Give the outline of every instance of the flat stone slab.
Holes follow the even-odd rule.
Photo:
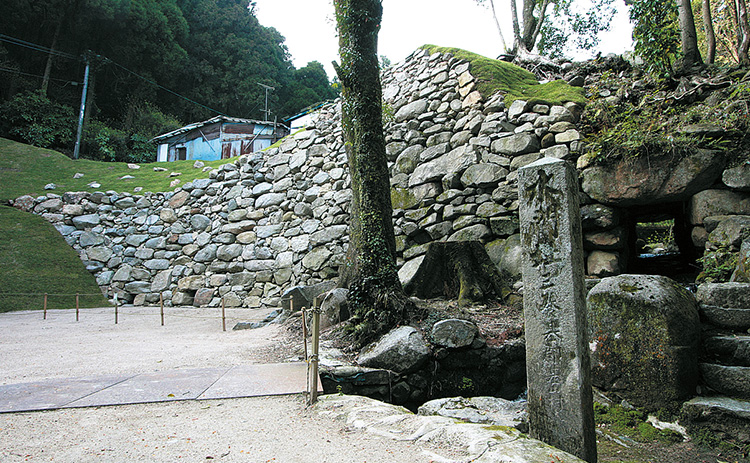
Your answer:
[[[197,398],[202,399],[237,398],[242,397],[292,394],[306,391],[307,365],[303,363],[287,363],[283,364],[247,365],[234,366]],[[322,392],[322,386],[319,380],[317,389]]]
[[[65,408],[97,406],[102,405],[119,405],[196,399],[202,394],[224,374],[229,370],[225,368],[217,369],[211,368],[201,369],[179,370],[141,374],[67,404]]]
[[[41,382],[22,383],[0,386],[0,413],[46,410],[62,408],[72,402],[112,386],[128,379],[131,376],[103,376],[94,378],[74,378],[58,379]]]
[[[130,375],[114,375],[86,378],[55,379],[47,381],[15,384],[0,386],[0,413],[6,413],[82,407],[117,405],[185,400],[199,400],[293,394],[305,392],[307,388],[307,364],[303,362],[257,365],[242,365],[229,368],[210,368],[177,370]],[[323,391],[319,381],[318,390]]]

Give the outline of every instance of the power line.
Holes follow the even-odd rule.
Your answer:
[[[61,57],[73,60],[81,61],[81,58],[74,55],[56,50],[51,49],[47,47],[22,40],[14,37],[8,36],[4,34],[0,34],[0,41],[10,43],[19,46],[42,52],[48,54],[52,54]]]
[[[97,55],[97,57],[102,58],[105,62],[109,62],[131,74],[163,90],[189,102],[222,116],[229,117],[225,114],[180,94],[130,70],[122,65],[105,57]],[[3,34],[0,34],[0,40],[9,43],[45,53],[50,53],[57,56],[80,61],[82,58],[63,52],[56,51],[46,47]],[[22,74],[31,75],[24,73]]]
[[[202,104],[182,95],[151,80],[138,74],[123,66],[111,60],[104,58],[109,62],[131,74],[155,86],[176,96],[210,111],[223,116],[230,117],[221,112]]]
[[[14,69],[10,68],[0,67],[0,71],[4,71],[6,72],[18,74],[31,77],[43,78],[45,77],[41,75],[28,73]],[[50,77],[49,79],[52,80],[62,82],[69,84],[78,85],[81,83],[76,81],[71,81],[63,79],[54,78]]]

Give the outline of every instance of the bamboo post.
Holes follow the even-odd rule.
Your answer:
[[[79,295],[77,292],[76,297],[76,320],[78,323],[79,319]]]
[[[114,294],[115,313],[115,324],[118,324],[118,307],[119,305],[117,293]]]
[[[226,329],[226,324],[225,305],[225,300],[226,299],[222,298],[222,307],[221,305],[222,311],[222,329],[225,333]]]
[[[311,362],[310,375],[309,382],[310,380],[310,405],[317,403],[318,387],[319,338],[320,308],[319,306],[312,310],[313,317],[312,320],[312,340],[310,362]]]
[[[46,292],[44,295],[43,315],[43,319],[46,320],[47,318],[47,309],[48,295]]]
[[[164,326],[164,308],[163,293],[160,293],[160,310],[161,322],[161,326]]]

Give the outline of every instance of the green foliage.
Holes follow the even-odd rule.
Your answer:
[[[68,147],[72,141],[75,125],[75,117],[73,109],[53,102],[39,92],[27,92],[18,95],[0,106],[0,123],[2,128],[0,134],[19,141],[43,148],[57,148]]]
[[[630,18],[634,24],[633,35],[635,52],[643,59],[647,66],[647,70],[661,76],[667,76],[671,71],[671,64],[677,59],[680,45],[680,34],[676,3],[672,0],[641,0],[630,3]]]
[[[289,81],[282,90],[282,96],[286,101],[279,111],[282,114],[294,115],[298,113],[304,108],[310,105],[334,99],[338,96],[339,90],[333,87],[329,81],[323,65],[317,61],[312,61],[302,68],[293,71],[292,75]]]
[[[48,309],[75,308],[75,293],[83,294],[79,299],[80,307],[99,307],[108,305],[91,273],[86,270],[78,255],[66,242],[53,226],[41,217],[33,214],[25,213],[10,207],[0,206],[0,228],[3,238],[0,242],[0,266],[3,270],[0,274],[0,313],[14,310],[43,309],[44,293],[49,293]]]
[[[629,98],[623,93],[618,95],[614,103],[610,99],[602,98],[591,100],[583,114],[580,126],[586,137],[587,147],[599,163],[612,159],[645,156],[681,156],[699,148],[721,150],[726,153],[728,159],[739,161],[747,158],[750,144],[750,112],[748,108],[750,100],[747,83],[737,83],[728,91],[729,95],[715,105],[700,101],[691,105],[683,104],[664,98],[665,91],[659,85],[636,98]],[[723,129],[725,135],[720,138],[703,137],[682,132],[680,128],[692,124],[709,124]],[[600,80],[600,86],[612,86],[610,82],[618,77],[605,73]],[[598,95],[599,89],[594,86],[590,91],[591,97]]]
[[[395,121],[395,111],[392,105],[384,101],[383,100],[382,107],[382,122],[384,127],[389,123]]]
[[[56,50],[73,56],[88,55],[91,61],[90,102],[89,116],[124,134],[98,132],[95,157],[112,158],[107,148],[114,149],[116,159],[144,159],[142,154],[131,154],[142,145],[138,137],[152,138],[158,129],[173,125],[175,118],[190,123],[216,115],[210,108],[232,116],[261,119],[265,101],[265,90],[256,84],[263,83],[276,88],[269,95],[269,108],[280,120],[306,106],[333,98],[337,95],[320,63],[311,63],[299,70],[294,70],[283,37],[275,28],[261,26],[247,0],[73,0],[4,0],[0,5],[4,34],[46,46],[56,42]],[[20,74],[4,73],[0,81],[0,98],[10,98],[17,92],[41,87],[39,79],[24,74],[39,74],[46,66],[48,55],[6,43],[0,50],[0,63],[5,68],[20,70]],[[54,57],[47,98],[61,105],[77,109],[81,96],[81,87],[70,83],[82,81],[83,67],[79,60]],[[48,123],[29,125],[15,129],[21,134],[9,133],[14,123],[0,134],[41,146],[58,148],[72,144],[73,133],[59,138]],[[184,100],[158,86],[173,90],[194,101]],[[130,154],[122,154],[119,147],[127,146]],[[41,114],[58,114],[47,110]]]
[[[594,403],[594,409],[595,421],[599,424],[606,424],[612,432],[643,442],[660,441],[666,443],[673,443],[680,442],[684,439],[681,434],[670,430],[661,430],[656,428],[650,423],[646,421],[647,415],[644,411],[636,409],[628,409],[619,405],[614,405],[608,406],[598,403]]]
[[[458,387],[458,388],[462,393],[463,394],[470,394],[474,392],[475,388],[475,387],[474,383],[472,379],[467,377],[463,377],[461,383]]]
[[[696,283],[705,283],[728,282],[738,262],[738,253],[732,251],[729,243],[724,243],[717,247],[717,249],[712,251],[706,251],[702,257],[697,260],[702,266],[702,271],[696,278]]]
[[[98,161],[134,163],[152,162],[156,161],[156,145],[144,136],[138,133],[129,134],[122,130],[111,128],[98,121],[94,121],[87,126],[85,139],[86,147],[83,157]]]
[[[576,8],[577,4],[571,0],[559,0],[552,3],[553,10],[551,15],[545,18],[537,46],[540,54],[556,58],[562,58],[572,42],[575,47],[580,50],[591,50],[600,44],[599,32],[609,31],[611,21],[616,11],[611,0],[594,0],[588,10],[582,11]]]
[[[561,104],[567,102],[585,103],[586,99],[581,88],[572,87],[561,81],[556,81],[545,84],[539,84],[534,75],[520,67],[504,61],[486,58],[480,55],[456,48],[447,48],[430,45],[420,47],[432,53],[440,52],[453,54],[457,58],[469,61],[471,65],[471,73],[477,80],[477,88],[485,100],[498,91],[506,93],[505,100],[506,106],[518,99],[543,101],[549,104]]]

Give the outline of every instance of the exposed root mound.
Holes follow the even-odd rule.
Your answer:
[[[430,244],[426,255],[415,275],[404,289],[406,293],[424,299],[439,297],[458,300],[459,305],[468,305],[493,299],[503,300],[511,293],[511,289],[504,281],[500,273],[490,259],[481,243],[477,241],[458,241],[456,242],[437,242]]]

